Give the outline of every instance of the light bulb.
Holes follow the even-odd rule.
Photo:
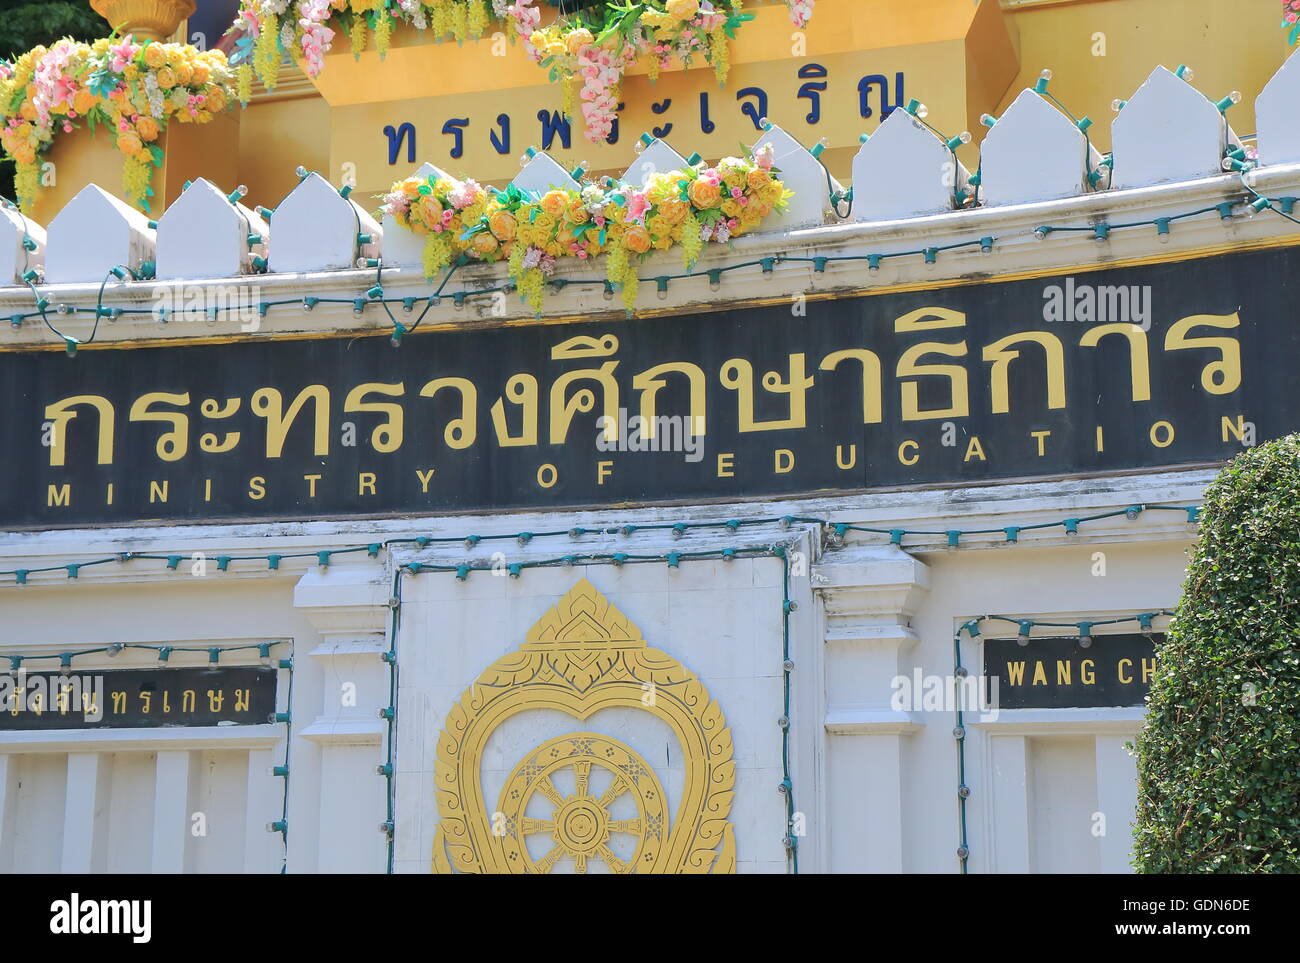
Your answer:
[[[962,131],[958,136],[958,138],[962,144],[969,144],[973,140],[970,131]]]
[[[1111,109],[1115,112],[1119,112],[1126,105],[1126,101],[1119,98],[1114,98],[1111,103]]]
[[[1046,80],[1050,81],[1053,77],[1053,73],[1051,69],[1046,68],[1041,71],[1039,76],[1041,80]]]
[[[1234,90],[1229,93],[1228,97],[1232,102],[1234,104],[1239,104],[1242,99],[1242,94],[1238,90]]]
[[[921,119],[928,117],[928,107],[924,104],[920,104],[916,109],[916,116]]]
[[[304,166],[300,165],[295,168],[295,173],[301,180],[307,177],[309,173],[307,169]]]

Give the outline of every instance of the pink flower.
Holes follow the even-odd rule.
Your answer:
[[[113,72],[122,73],[138,53],[139,47],[131,42],[130,38],[125,38],[119,45],[109,47],[113,56],[109,67]]]
[[[628,197],[626,205],[628,216],[633,220],[640,221],[648,211],[650,206],[649,202],[644,193],[637,191],[631,191]]]

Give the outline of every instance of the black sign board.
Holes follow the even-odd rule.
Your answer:
[[[10,469],[0,474],[0,527],[50,526],[160,519],[295,518],[713,500],[1117,471],[1219,462],[1252,443],[1300,429],[1299,248],[1291,247],[1064,276],[632,320],[416,332],[394,349],[386,337],[266,340],[189,346],[0,354],[0,444]]]
[[[1077,636],[1056,638],[1031,637],[1025,646],[1016,639],[984,639],[984,669],[988,704],[999,709],[1142,706],[1156,668],[1156,645],[1163,641],[1163,635],[1117,634],[1094,636],[1091,645],[1084,647]]]
[[[65,676],[56,671],[0,673],[0,730],[34,730],[178,727],[263,724],[272,721],[276,708],[277,670],[259,666],[148,668],[82,672],[74,671]]]

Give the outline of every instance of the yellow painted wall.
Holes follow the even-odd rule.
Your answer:
[[[589,145],[575,124],[573,150],[553,152],[565,164],[588,160],[595,171],[619,171],[632,160],[632,144],[641,130],[673,119],[671,142],[686,154],[696,149],[711,159],[738,150],[739,141],[755,137],[749,120],[736,115],[735,90],[749,83],[763,84],[773,94],[769,114],[809,143],[826,134],[832,143],[823,158],[834,175],[847,181],[858,134],[873,130],[880,118],[860,119],[853,85],[861,74],[907,72],[907,93],[931,106],[930,122],[947,134],[970,128],[976,141],[958,153],[969,167],[977,166],[981,112],[999,113],[1047,66],[1055,72],[1050,90],[1076,114],[1093,118],[1092,141],[1102,150],[1110,149],[1111,100],[1131,96],[1154,66],[1187,63],[1195,69],[1195,85],[1213,99],[1240,89],[1244,101],[1228,113],[1239,134],[1254,132],[1253,99],[1288,54],[1277,0],[1006,0],[1000,6],[992,0],[819,0],[807,37],[807,57],[830,66],[832,87],[823,97],[824,122],[816,127],[800,124],[809,104],[794,97],[797,60],[790,53],[792,32],[782,6],[756,8],[760,19],[741,28],[733,47],[733,77],[721,90],[707,69],[667,73],[653,87],[642,73],[627,78],[622,138],[616,147]],[[390,168],[382,127],[410,120],[420,132],[417,158],[496,184],[512,176],[523,148],[538,143],[537,103],[559,108],[559,94],[516,45],[494,58],[489,37],[478,43],[432,45],[407,30],[382,64],[373,50],[354,62],[343,37],[316,84],[334,104],[313,93],[293,99],[256,100],[243,114],[239,174],[257,202],[273,204],[292,187],[297,163],[326,172],[337,183],[344,159],[357,165],[359,194],[378,192],[406,169],[405,154]],[[462,159],[451,161],[445,152],[452,139],[439,133],[444,118],[468,115],[475,119]],[[510,155],[500,156],[486,142],[486,126],[503,110],[511,111],[515,126]],[[706,138],[698,128],[698,92],[709,92],[718,131]],[[673,97],[672,113],[653,116],[648,105]]]

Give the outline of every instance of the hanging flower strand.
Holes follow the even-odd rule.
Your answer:
[[[353,54],[359,57],[372,36],[381,58],[386,53],[393,28],[400,23],[460,42],[485,37],[491,19],[512,25],[527,54],[548,71],[549,82],[561,86],[566,114],[576,105],[583,117],[587,139],[596,144],[611,134],[623,78],[634,63],[647,58],[651,80],[676,61],[687,67],[700,60],[713,67],[719,83],[725,83],[730,67],[728,43],[754,14],[743,13],[743,0],[627,0],[586,5],[573,14],[562,13],[543,28],[541,0],[243,0],[232,29],[239,34],[232,63],[238,64],[240,99],[247,102],[255,73],[269,89],[276,83],[281,58],[287,53],[313,78],[319,73],[337,32],[346,32]],[[813,0],[787,0],[791,21],[802,30],[812,16]]]

